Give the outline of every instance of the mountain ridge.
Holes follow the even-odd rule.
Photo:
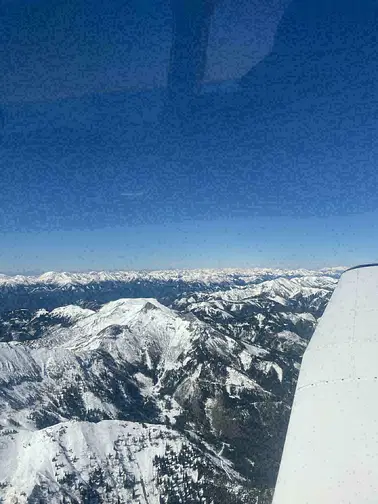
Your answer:
[[[88,290],[88,299],[76,299],[72,290],[65,291],[70,304],[49,308],[49,291],[38,290],[42,307],[19,308],[0,313],[0,459],[9,461],[0,470],[0,502],[26,504],[136,503],[143,504],[245,504],[249,503],[270,504],[302,355],[337,282],[340,271],[314,272],[291,270],[274,278],[265,269],[252,272],[249,283],[239,285],[240,277],[232,279],[229,271],[224,273],[224,284],[219,269],[212,277],[216,283],[188,281],[168,300],[165,285],[171,282],[172,272],[157,274],[169,280],[151,282],[150,295],[143,298],[136,296],[99,302],[97,289]],[[109,294],[116,297],[120,291],[113,287]],[[131,441],[127,431],[137,432]],[[104,446],[100,441],[104,437],[110,441]]]

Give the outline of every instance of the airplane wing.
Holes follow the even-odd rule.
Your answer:
[[[376,504],[378,500],[378,263],[354,267],[343,273],[303,357],[274,496],[272,504]]]

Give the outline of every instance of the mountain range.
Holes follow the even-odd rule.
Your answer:
[[[114,503],[167,504],[190,503],[215,504],[270,503],[278,468],[302,355],[344,267],[319,270],[277,270],[256,268],[249,270],[203,270],[140,272],[47,273],[38,277],[0,277],[0,441],[0,503]]]

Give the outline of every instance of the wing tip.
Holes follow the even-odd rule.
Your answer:
[[[351,267],[345,270],[342,274],[344,274],[349,271],[362,268],[373,267],[378,267],[378,263],[365,263],[367,264],[362,264]]]

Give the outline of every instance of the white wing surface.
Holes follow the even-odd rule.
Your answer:
[[[376,504],[378,500],[378,265],[364,265],[347,270],[343,273],[320,322],[304,355],[296,391],[274,497],[272,504]]]

